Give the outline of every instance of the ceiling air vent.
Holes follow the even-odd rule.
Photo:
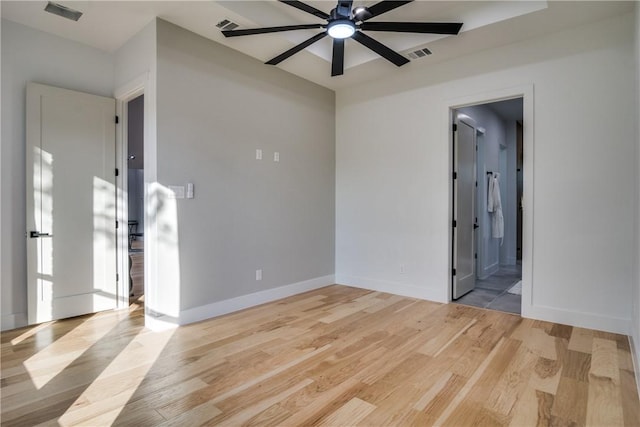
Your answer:
[[[429,49],[425,47],[425,48],[414,51],[408,53],[408,56],[412,59],[416,59],[424,57],[428,55],[431,55],[432,53]]]
[[[48,12],[74,21],[78,21],[80,17],[81,17],[83,13],[79,11],[75,10],[59,4],[55,3],[49,1],[44,10]]]
[[[227,19],[224,19],[216,24],[216,27],[222,30],[232,30],[238,27],[239,26],[238,24]]]

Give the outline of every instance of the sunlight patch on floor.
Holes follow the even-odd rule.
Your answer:
[[[111,425],[134,394],[174,333],[175,329],[166,330],[161,332],[152,332],[147,329],[139,333],[113,360],[96,379],[85,390],[59,419],[58,423],[63,426],[70,425]]]
[[[11,345],[15,346],[39,332],[51,326],[52,325],[51,321],[46,323],[43,323],[35,326],[29,329],[19,336],[11,340]]]
[[[103,321],[97,322],[90,318],[86,320],[71,331],[32,356],[24,362],[24,368],[30,376],[33,383],[36,389],[40,389],[62,372],[86,351],[86,349],[97,342],[110,332],[118,323],[120,319],[115,317],[107,324]]]

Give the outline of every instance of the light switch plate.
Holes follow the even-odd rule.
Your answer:
[[[169,186],[169,190],[173,193],[173,197],[170,196],[170,198],[177,199],[184,199],[185,197],[185,187],[183,186]]]

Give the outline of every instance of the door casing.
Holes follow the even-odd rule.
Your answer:
[[[524,167],[522,205],[522,292],[521,316],[526,317],[532,317],[536,312],[533,302],[533,287],[534,239],[533,235],[534,225],[534,150],[535,146],[534,133],[534,84],[527,84],[518,86],[502,88],[460,96],[444,100],[442,104],[442,129],[443,139],[450,147],[448,160],[450,176],[452,176],[453,150],[453,142],[451,128],[454,110],[470,106],[518,98],[523,98],[523,159]],[[447,301],[452,301],[451,272],[453,267],[451,257],[449,257],[449,280],[443,284],[443,290],[447,296]],[[452,231],[449,223],[449,253],[452,251]],[[449,200],[452,200],[452,186],[448,185]],[[453,211],[450,205],[449,221],[453,220]]]

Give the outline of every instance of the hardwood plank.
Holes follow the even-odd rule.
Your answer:
[[[538,357],[523,346],[520,346],[509,363],[506,369],[489,395],[483,406],[491,412],[486,415],[498,415],[507,416],[511,411],[516,402],[527,386],[529,379],[537,361]]]
[[[509,425],[513,427],[518,427],[527,425],[544,426],[551,425],[551,410],[553,405],[554,397],[552,394],[546,393],[535,389],[531,387],[526,387],[521,396],[518,402],[513,409]]]
[[[621,403],[621,395],[620,388],[613,382],[611,378],[603,377],[595,377],[591,376],[588,387],[588,401],[586,409],[586,426],[606,426],[611,427],[624,425],[624,416]]]
[[[634,372],[626,370],[620,370],[620,387],[622,399],[622,405],[624,420],[624,425],[629,426],[640,426],[640,408],[638,405],[639,398],[635,382]]]
[[[587,382],[591,368],[592,362],[592,355],[585,353],[571,350],[567,350],[563,362],[562,376],[575,379],[575,380],[580,381]]]
[[[495,425],[640,425],[640,410],[628,337],[452,304],[444,304],[336,285],[178,328],[165,335],[144,328],[143,306],[134,304],[129,311],[107,312],[5,332],[0,335],[0,414],[3,426],[44,425],[269,425],[288,426],[325,424],[490,426]]]
[[[501,339],[484,361],[480,365],[452,402],[447,407],[435,422],[434,425],[442,425],[445,420],[454,412],[460,403],[464,400],[466,396],[476,384],[496,355],[503,350],[504,341]]]
[[[328,416],[317,425],[322,426],[331,426],[352,425],[356,425],[371,412],[376,409],[376,406],[357,398],[353,398],[339,409]]]
[[[439,394],[440,394],[450,380],[453,374],[450,372],[445,372],[438,380],[414,405],[414,409],[421,411],[425,409],[435,398]]]
[[[553,395],[556,394],[562,371],[562,364],[557,361],[546,359],[542,357],[539,357],[532,373],[529,379],[529,386],[534,389],[540,391]]]
[[[551,415],[561,419],[581,425],[585,425],[586,421],[586,415],[589,384],[585,382],[580,381],[567,377],[561,377],[561,378],[551,411]]]
[[[591,364],[589,375],[594,377],[610,379],[614,385],[619,385],[619,372],[617,346],[616,342],[607,339],[593,338]]]
[[[571,336],[568,346],[569,350],[578,351],[591,354],[592,346],[594,332],[583,328],[574,327]]]

